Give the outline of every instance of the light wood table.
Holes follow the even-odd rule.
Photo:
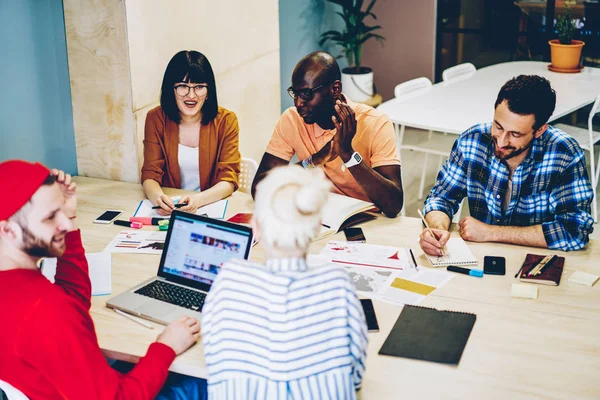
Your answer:
[[[380,329],[379,333],[370,333],[366,375],[360,396],[365,399],[419,398],[424,399],[599,399],[600,392],[595,383],[600,364],[600,288],[570,284],[566,278],[576,269],[600,275],[600,246],[593,239],[585,251],[566,253],[506,245],[469,243],[471,249],[481,262],[485,255],[505,256],[507,263],[507,275],[480,278],[458,275],[446,285],[432,293],[421,305],[435,308],[476,313],[477,319],[459,365],[453,366],[378,355],[379,350],[401,311],[401,307],[378,301],[374,302]],[[132,215],[143,196],[141,185],[77,177],[79,199],[78,218],[87,252],[101,251],[122,227],[92,224],[93,219],[107,209],[125,209],[124,217]],[[151,330],[131,322],[104,307],[108,296],[93,297],[91,311],[101,347],[107,356],[134,362],[145,354],[147,348],[163,328],[158,324]],[[565,270],[560,287],[539,286],[539,300],[514,299],[510,297],[510,286],[517,281],[513,277],[528,252],[539,254],[556,253],[566,256]],[[429,265],[417,243],[417,235],[421,228],[421,220],[405,217],[390,219],[382,217],[361,226],[369,243],[412,247],[420,265]],[[116,295],[156,273],[160,257],[153,255],[112,254],[112,295]],[[201,342],[175,360],[170,370],[200,377],[207,377]],[[252,211],[253,202],[247,195],[236,193],[229,199],[227,218],[235,213]],[[343,239],[343,235],[337,235],[311,244],[310,253],[317,253],[329,239]],[[260,262],[265,258],[259,243],[251,252],[251,259]],[[182,193],[178,190],[167,190],[169,194]]]

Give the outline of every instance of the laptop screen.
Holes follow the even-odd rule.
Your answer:
[[[159,276],[182,278],[189,284],[189,280],[210,287],[224,262],[231,258],[240,258],[247,259],[253,234],[249,228],[225,222],[188,214],[183,215],[175,211],[170,221],[170,227],[159,272]]]

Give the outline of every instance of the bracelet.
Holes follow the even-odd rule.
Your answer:
[[[305,159],[306,160],[302,160],[301,165],[302,163],[303,168],[307,169],[311,169],[316,168],[312,160],[312,155],[308,155],[310,156]]]

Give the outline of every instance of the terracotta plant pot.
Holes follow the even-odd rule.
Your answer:
[[[572,40],[571,44],[567,45],[561,43],[557,39],[549,41],[551,52],[551,62],[552,66],[558,69],[576,69],[579,67],[580,63],[582,48],[585,44],[583,41],[577,40]]]

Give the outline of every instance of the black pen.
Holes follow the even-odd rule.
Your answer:
[[[188,205],[188,203],[179,203],[174,205],[175,208],[180,208]],[[162,207],[160,206],[153,206],[152,209],[159,209]]]
[[[415,259],[414,255],[412,251],[413,250],[409,248],[409,251],[413,262],[415,266],[415,268],[418,272],[418,268],[417,263]]]

